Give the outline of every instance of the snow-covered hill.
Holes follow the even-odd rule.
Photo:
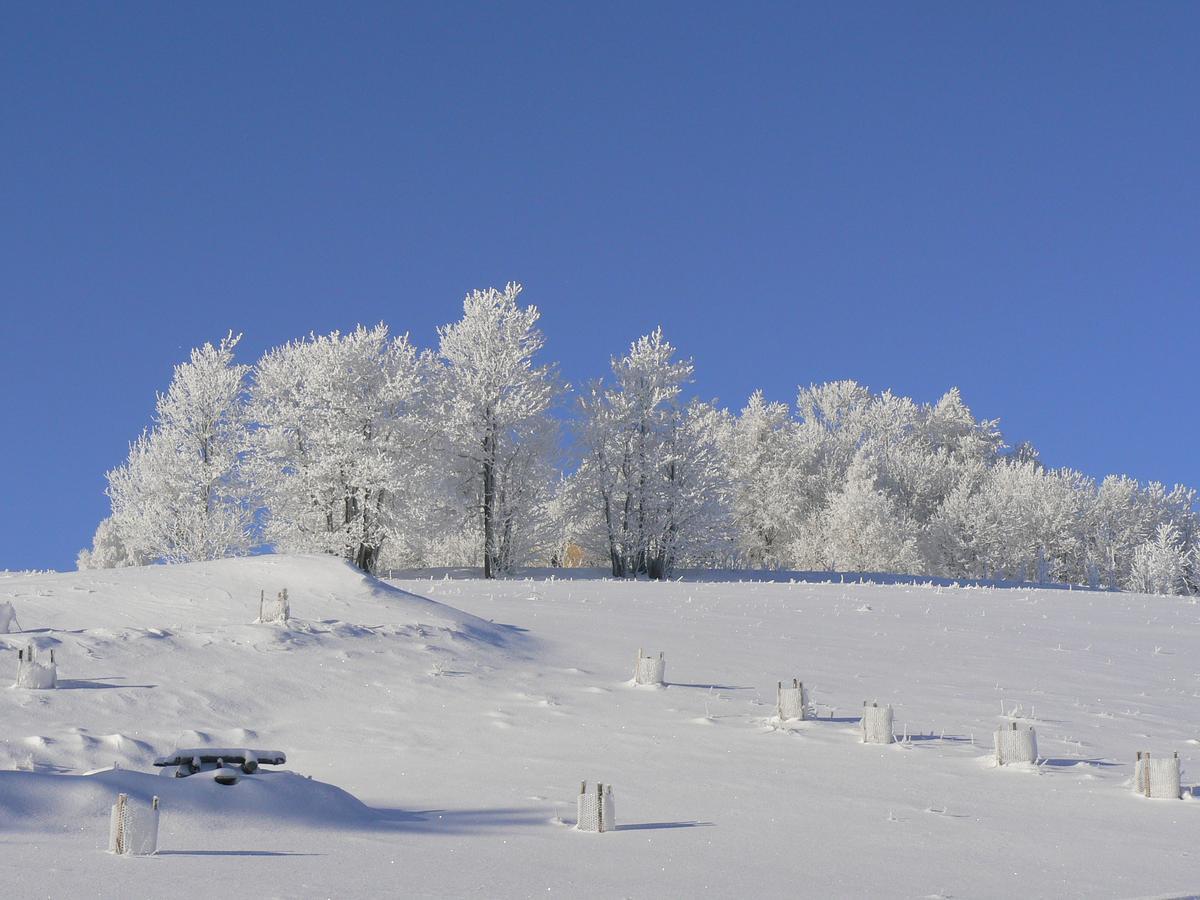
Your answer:
[[[327,728],[346,740],[329,746],[339,752],[359,746],[353,727],[330,710],[346,710],[369,731],[380,716],[401,715],[410,704],[427,702],[426,694],[391,683],[399,672],[414,680],[445,669],[485,670],[531,643],[519,633],[364,575],[343,562],[320,556],[264,556],[207,563],[45,575],[11,575],[0,578],[0,601],[11,601],[24,632],[0,636],[0,666],[15,672],[17,649],[30,644],[56,653],[61,689],[54,692],[3,691],[5,732],[0,736],[0,768],[32,763],[76,771],[117,763],[123,767],[148,767],[154,757],[176,745],[245,744],[274,736],[279,722],[330,741]],[[270,598],[287,587],[293,619],[288,628],[256,624],[261,590]]]
[[[264,557],[205,564],[69,574],[0,576],[0,601],[12,600],[25,633],[0,636],[0,679],[16,674],[16,649],[32,641],[57,653],[59,691],[0,691],[0,805],[0,881],[21,895],[356,896],[794,896],[1125,897],[1200,891],[1193,849],[1200,802],[1139,799],[1128,789],[1135,751],[1180,752],[1188,786],[1199,771],[1200,606],[1178,598],[1068,591],[795,583],[407,580],[388,586],[325,557]],[[182,746],[231,744],[283,749],[296,776],[258,776],[227,788],[200,777],[172,781],[145,775],[154,756]],[[108,807],[117,791],[163,797],[162,853],[149,860],[105,855]],[[583,835],[567,828],[582,779],[616,785],[618,832]],[[992,763],[992,731],[1015,716],[1037,728],[1042,765],[996,769]],[[887,747],[859,744],[856,719],[864,699],[893,704],[898,732],[913,739]],[[783,726],[771,721],[776,681],[803,678],[821,717]],[[666,689],[627,685],[638,647],[667,653]],[[288,588],[294,620],[289,628],[255,624],[259,594]],[[76,777],[115,762],[124,770]]]

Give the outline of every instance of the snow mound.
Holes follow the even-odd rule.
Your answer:
[[[356,569],[343,560],[325,555],[263,555],[198,563],[63,573],[11,575],[0,579],[0,603],[20,600],[25,628],[96,629],[203,626],[250,624],[258,616],[260,592],[272,599],[280,589],[287,588],[293,619],[314,622],[348,621],[391,626],[404,625],[448,629],[473,638],[499,644],[505,643],[512,634],[478,617],[392,586]]]
[[[0,682],[16,677],[19,649],[35,645],[39,658],[55,652],[59,690],[48,692],[0,690],[0,768],[78,773],[107,766],[150,769],[155,757],[180,748],[266,743],[291,755],[297,744],[279,735],[303,735],[309,723],[295,718],[296,705],[320,704],[320,720],[360,702],[393,715],[420,696],[419,688],[432,674],[486,673],[523,654],[530,643],[517,629],[496,624],[453,607],[389,585],[329,556],[277,556],[230,559],[215,562],[56,574],[18,575],[0,578],[0,602],[19,600],[25,633],[0,636]],[[269,598],[286,587],[293,617],[286,623],[255,624],[261,591]],[[362,725],[359,714],[349,727]]]
[[[0,818],[0,830],[55,832],[103,831],[116,795],[124,792],[136,806],[149,806],[153,796],[160,797],[164,818],[173,819],[172,828],[178,830],[180,822],[199,830],[213,825],[254,824],[270,822],[317,827],[369,828],[395,821],[398,814],[374,810],[340,788],[287,771],[244,776],[233,786],[220,785],[213,779],[217,772],[204,772],[185,778],[162,778],[141,772],[112,769],[80,776],[23,772],[0,772],[0,807],[7,814]]]

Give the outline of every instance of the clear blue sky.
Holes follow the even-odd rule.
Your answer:
[[[0,283],[2,290],[0,493],[0,567],[69,567],[106,509],[103,476],[149,419],[155,394],[191,346],[240,329],[247,362],[272,345],[303,334],[383,320],[428,346],[470,289],[519,279],[542,312],[549,353],[575,383],[605,371],[609,356],[658,323],[697,364],[699,393],[737,408],[755,387],[790,402],[798,384],[847,377],[930,401],[955,384],[978,414],[1000,418],[1010,440],[1032,439],[1049,464],[1199,485],[1197,359],[1200,275],[1200,4],[725,3],[291,4],[7,4],[0,22]]]

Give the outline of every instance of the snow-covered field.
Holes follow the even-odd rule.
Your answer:
[[[65,574],[0,576],[0,601],[11,600],[25,633],[0,636],[0,679],[15,678],[19,646],[56,650],[58,691],[0,690],[0,880],[11,896],[852,897],[1139,897],[1200,893],[1200,804],[1189,788],[1200,776],[1200,606],[1186,599],[1072,591],[789,583],[617,583],[597,579],[510,581],[412,579],[383,584],[328,558],[267,556],[202,564]],[[150,763],[176,747],[208,745],[283,749],[290,774],[257,775],[225,788],[205,776],[158,778]],[[107,855],[108,809],[118,792],[163,798],[160,854],[149,859]],[[1129,790],[1135,751],[1181,754],[1185,800],[1146,800]],[[619,830],[598,836],[573,831],[574,798],[583,779],[614,784]],[[1042,764],[994,768],[992,732],[1011,718],[1036,726]],[[781,726],[772,722],[776,681],[795,677],[808,685],[820,719]],[[912,739],[890,746],[860,744],[857,720],[864,699],[894,705],[896,730]],[[638,647],[667,654],[665,689],[628,685]],[[289,589],[292,627],[254,625],[259,595]]]

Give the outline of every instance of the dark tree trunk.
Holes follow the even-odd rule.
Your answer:
[[[494,437],[490,430],[484,437],[483,448],[482,476],[483,484],[483,514],[484,536],[483,575],[485,579],[495,578],[493,554],[495,536],[493,520],[495,498],[494,471]]]
[[[659,554],[653,554],[648,558],[647,563],[646,572],[649,578],[662,581],[666,579],[666,568],[664,558]]]
[[[506,575],[510,572],[513,560],[512,551],[512,527],[513,521],[511,516],[505,516],[501,531],[500,546],[497,558],[498,563],[496,567],[498,572]]]
[[[624,568],[617,550],[612,518],[611,501],[607,493],[602,493],[603,510],[608,542],[608,547],[613,576],[619,578],[624,576]]]
[[[356,567],[367,573],[374,573],[377,565],[379,553],[379,548],[366,545],[361,543],[357,548],[354,555],[353,562]]]

